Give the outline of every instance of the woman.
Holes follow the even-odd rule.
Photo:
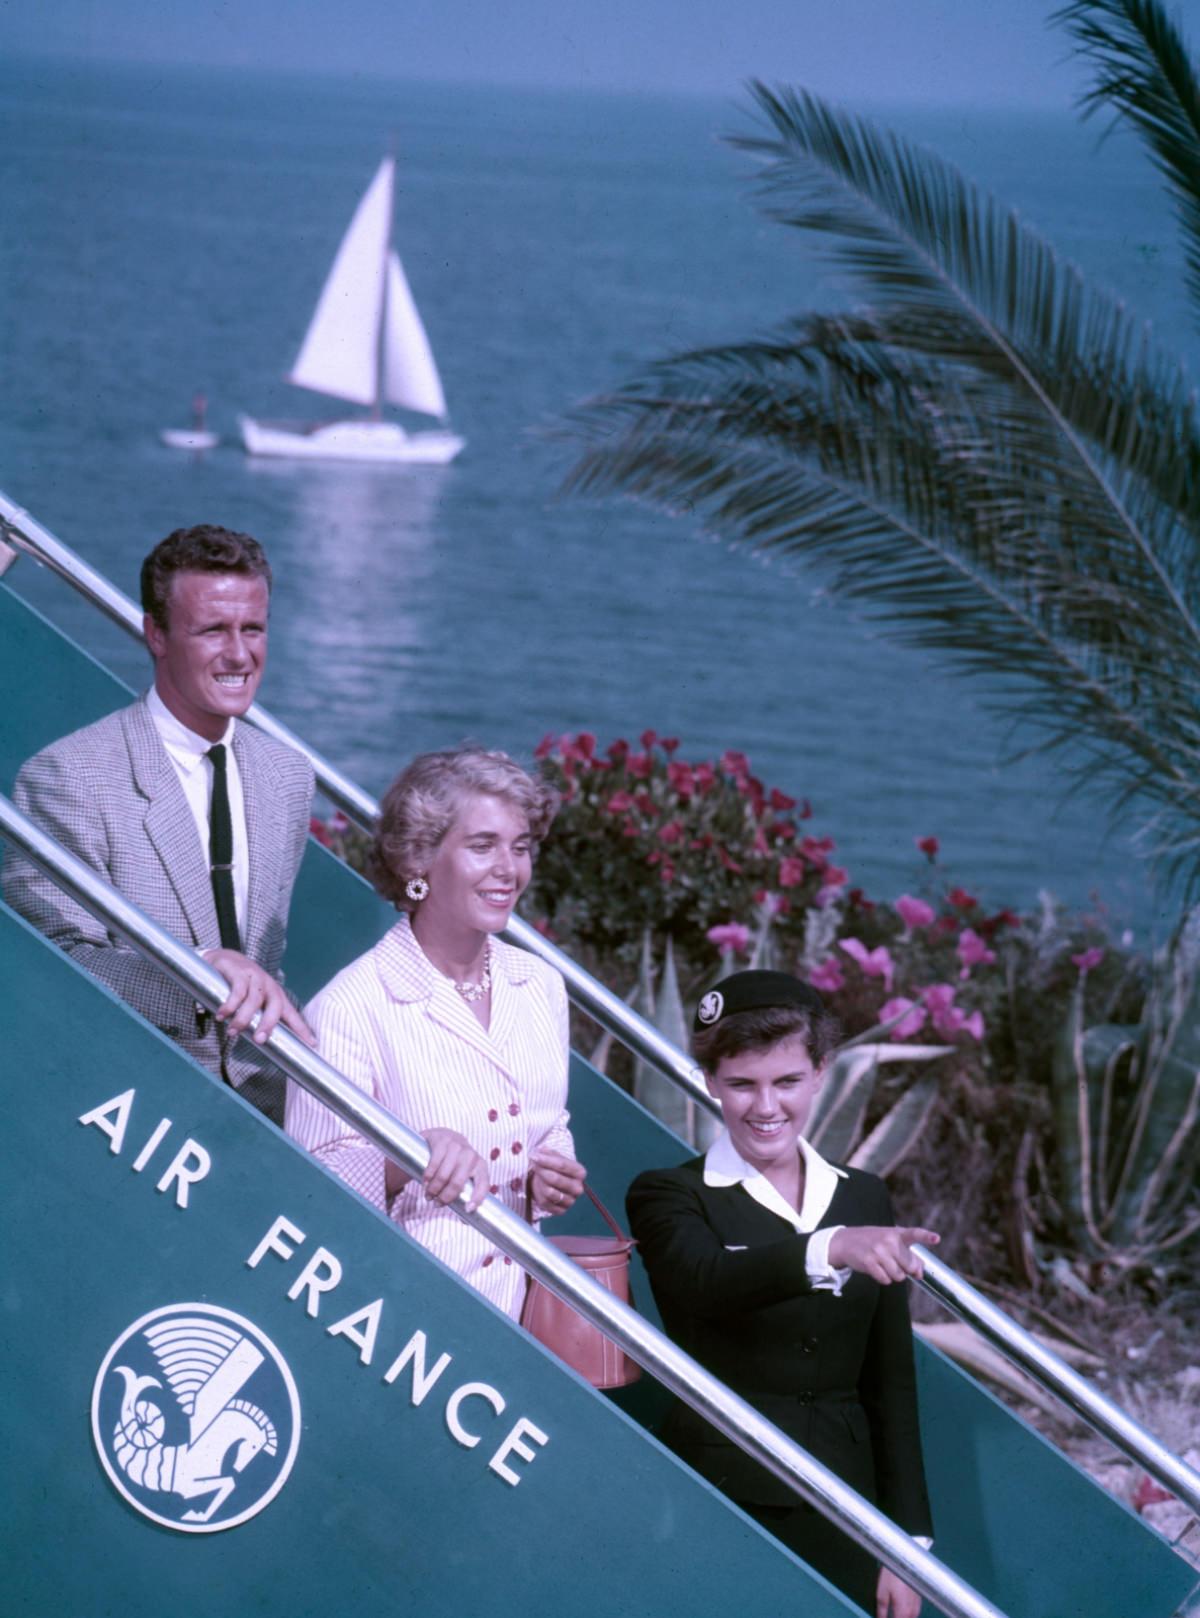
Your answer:
[[[803,1136],[838,1029],[814,989],[783,973],[747,970],[724,980],[699,1003],[692,1047],[727,1127],[703,1158],[637,1177],[627,1197],[628,1212],[667,1334],[844,1480],[927,1545],[931,1527],[918,1430],[912,1344],[904,1280],[922,1269],[909,1243],[938,1241],[931,1230],[894,1227],[887,1190],[875,1176],[826,1163]],[[879,1618],[918,1618],[920,1596],[683,1403],[673,1407],[662,1435],[681,1456],[838,1587]]]
[[[581,1192],[586,1171],[576,1160],[566,1112],[569,1012],[562,978],[544,962],[497,939],[531,877],[533,858],[558,806],[552,789],[530,777],[503,753],[464,748],[420,756],[395,779],[384,798],[367,869],[374,886],[403,913],[379,944],[339,973],[304,1010],[325,1059],[428,1142],[431,1157],[421,1181],[416,1183],[299,1086],[289,1084],[285,1128],[317,1157],[512,1317],[519,1318],[525,1289],[524,1272],[451,1209],[469,1181],[469,1208],[476,1209],[489,1192],[534,1220],[566,1211]]]

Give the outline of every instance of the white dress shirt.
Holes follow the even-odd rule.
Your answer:
[[[210,810],[214,767],[206,754],[214,744],[189,729],[170,711],[152,685],[145,702],[178,777],[196,824],[205,867],[209,867]],[[236,721],[231,718],[221,741],[226,747],[226,774],[233,835],[233,884],[239,933],[244,939],[249,878],[248,840],[242,784],[232,744]]]
[[[305,1016],[317,1036],[320,1055],[419,1135],[439,1126],[457,1131],[484,1157],[491,1169],[490,1192],[524,1218],[531,1151],[541,1145],[575,1158],[566,1109],[569,1052],[567,996],[560,974],[533,956],[493,937],[490,943],[491,1017],[486,1031],[450,980],[436,969],[422,951],[404,915],[376,946],[337,975],[305,1008]],[[383,1154],[297,1085],[288,1082],[286,1131],[447,1265],[514,1318],[520,1318],[526,1276],[517,1264],[447,1207],[429,1200],[414,1179],[388,1201]]]
[[[728,1131],[724,1129],[705,1155],[704,1182],[711,1186],[729,1186],[740,1183],[751,1197],[790,1224],[797,1233],[811,1235],[806,1251],[806,1268],[814,1290],[828,1290],[839,1296],[852,1271],[829,1265],[828,1250],[832,1238],[843,1226],[819,1227],[832,1202],[838,1179],[847,1178],[844,1171],[830,1164],[801,1136],[797,1142],[804,1161],[804,1189],[799,1212],[790,1205],[769,1179],[746,1162],[735,1149]]]

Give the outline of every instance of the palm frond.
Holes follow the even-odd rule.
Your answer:
[[[811,94],[754,83],[750,88],[770,132],[732,137],[732,144],[753,153],[766,163],[759,181],[769,216],[833,239],[832,255],[841,268],[860,283],[876,308],[901,312],[923,335],[914,346],[954,364],[968,358],[976,369],[998,375],[1026,394],[1060,436],[1058,459],[1094,490],[1150,567],[1160,570],[1177,612],[1191,619],[1192,634],[1200,635],[1190,604],[1144,541],[1094,443],[1102,396],[1091,389],[1092,413],[1074,421],[1065,408],[1082,400],[1059,385],[1080,373],[1070,357],[1084,355],[1114,387],[1113,401],[1154,397],[1168,410],[1172,439],[1193,473],[1200,467],[1193,400],[1177,365],[1144,338],[1141,326],[1104,294],[1088,289],[1073,266],[1063,266],[1041,237],[972,186],[952,165],[892,133],[830,107]],[[1199,549],[1189,560],[1195,583],[1200,584]]]
[[[573,413],[565,431],[583,448],[565,486],[582,494],[629,494],[700,519],[719,535],[793,568],[816,567],[840,594],[886,622],[894,634],[983,679],[992,702],[1036,733],[1039,747],[1069,746],[1069,766],[1080,779],[1104,778],[1117,806],[1151,807],[1152,853],[1166,876],[1200,870],[1200,717],[1200,441],[1194,396],[1179,365],[1122,306],[1091,288],[1042,241],[938,158],[804,94],[752,87],[765,127],[734,142],[763,161],[762,194],[769,215],[819,236],[870,301],[855,314],[798,316],[766,339],[676,355]]]
[[[1200,319],[1200,86],[1184,37],[1158,0],[1074,0],[1054,14],[1052,20],[1063,25],[1076,41],[1078,50],[1096,70],[1093,85],[1079,100],[1086,116],[1112,109],[1141,135],[1172,196],[1183,239],[1188,290],[1196,313]]]

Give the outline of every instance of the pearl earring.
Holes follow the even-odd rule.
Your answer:
[[[418,903],[422,901],[429,895],[429,884],[424,876],[415,876],[408,879],[405,886],[405,894],[411,901]]]

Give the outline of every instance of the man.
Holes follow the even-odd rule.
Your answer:
[[[145,636],[154,661],[154,683],[139,701],[47,747],[21,767],[13,796],[20,809],[174,936],[198,949],[229,983],[229,996],[213,1017],[142,955],[105,928],[28,862],[9,855],[3,867],[3,891],[9,904],[152,1022],[279,1123],[282,1119],[284,1076],[236,1038],[260,1012],[255,1038],[261,1045],[280,1020],[311,1045],[312,1035],[278,982],[291,894],[306,841],[314,776],[306,758],[237,721],[252,705],[265,665],[271,570],[260,545],[247,535],[206,525],[174,531],[147,557],[140,574]]]

